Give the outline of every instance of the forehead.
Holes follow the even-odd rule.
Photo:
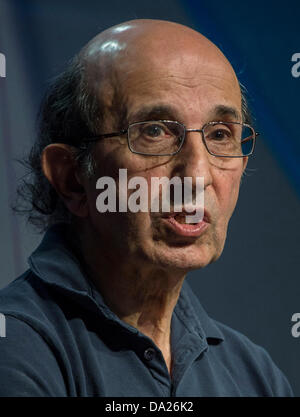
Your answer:
[[[143,107],[160,106],[158,105],[173,107],[185,120],[187,115],[193,120],[203,118],[217,106],[225,106],[235,108],[238,113],[241,109],[241,95],[238,81],[230,64],[218,48],[200,34],[177,25],[154,24],[146,30],[142,29],[126,30],[116,33],[110,30],[108,36],[101,37],[92,54],[94,65],[89,64],[89,79],[95,87],[107,116],[117,113],[131,117]],[[107,45],[115,46],[108,49]]]
[[[141,112],[141,108],[163,108],[167,106],[174,109],[175,113],[185,119],[188,114],[190,118],[200,118],[211,113],[213,108],[224,106],[231,107],[241,114],[241,97],[239,85],[235,75],[229,63],[219,57],[201,54],[197,51],[182,51],[156,52],[152,49],[151,54],[149,51],[133,59],[124,60],[118,68],[118,90],[123,98],[129,120],[133,122],[132,118],[136,113]]]

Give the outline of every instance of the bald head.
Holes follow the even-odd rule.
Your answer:
[[[87,44],[82,50],[81,55],[85,59],[87,63],[95,64],[103,71],[109,66],[109,73],[112,68],[117,69],[117,65],[121,69],[130,71],[145,62],[152,63],[159,60],[159,65],[164,65],[166,61],[177,59],[181,57],[183,62],[185,56],[193,54],[197,56],[199,61],[206,63],[210,61],[214,62],[215,66],[227,71],[232,77],[236,79],[235,74],[229,62],[220,50],[213,43],[200,33],[190,28],[180,24],[172,22],[148,19],[130,21],[114,26],[100,33]]]
[[[129,21],[112,27],[102,32],[95,37],[83,48],[82,53],[89,61],[108,58],[113,60],[123,57],[128,59],[134,57],[137,59],[142,56],[152,55],[154,53],[157,55],[176,53],[182,53],[193,50],[205,59],[214,59],[225,65],[232,69],[230,64],[220,50],[213,43],[200,33],[188,27],[177,23],[159,20],[141,19]]]
[[[192,88],[197,87],[200,83],[213,82],[212,78],[221,79],[224,85],[236,95],[241,103],[241,93],[239,83],[232,66],[220,50],[206,37],[194,30],[178,23],[158,20],[133,20],[112,27],[99,34],[84,47],[79,56],[84,61],[89,85],[101,101],[107,117],[116,110],[120,103],[128,100],[128,92],[145,87],[147,82],[151,83],[169,78],[185,83]],[[146,87],[143,94],[149,94]],[[199,74],[203,77],[199,81]]]

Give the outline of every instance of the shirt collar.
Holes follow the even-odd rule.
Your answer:
[[[203,308],[198,298],[194,293],[191,288],[186,281],[183,284],[180,296],[175,309],[176,314],[180,317],[187,327],[197,332],[202,338],[206,338],[208,343],[216,341],[222,341],[225,339],[224,335],[213,319],[209,317],[205,310]]]
[[[92,299],[100,308],[103,314],[110,320],[121,322],[115,314],[106,306],[101,295],[97,290],[93,283],[87,278],[82,268],[78,259],[71,249],[67,239],[67,229],[68,225],[61,223],[53,226],[48,229],[41,243],[31,255],[28,260],[31,270],[41,279],[48,284],[55,286],[66,293]],[[224,335],[216,324],[207,314],[201,305],[197,297],[186,282],[184,282],[179,299],[175,308],[175,312],[180,319],[190,332],[197,333],[202,339],[206,338],[208,343],[213,339],[219,341],[224,340]]]

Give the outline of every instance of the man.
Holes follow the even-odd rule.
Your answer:
[[[39,138],[32,151],[30,160],[34,175],[31,187],[33,205],[48,226],[63,221],[48,230],[42,243],[29,259],[31,269],[1,292],[0,310],[6,317],[7,337],[1,339],[0,372],[0,395],[46,396],[291,396],[289,383],[265,351],[237,332],[209,318],[184,280],[188,271],[204,267],[218,258],[224,247],[228,222],[236,205],[241,178],[254,147],[255,133],[249,123],[247,111],[238,80],[229,62],[215,45],[194,30],[175,23],[150,20],[135,20],[108,29],[92,40],[72,62],[64,74],[58,78],[44,102]],[[100,194],[97,179],[110,178],[118,185],[120,171],[125,169],[128,181],[137,177],[144,179],[150,195],[152,178],[192,178],[193,203],[197,194],[195,180],[203,177],[204,210],[200,218],[191,223],[186,222],[187,209],[177,215],[173,195],[170,211],[151,211],[109,210],[101,214],[96,202]],[[115,188],[119,205],[124,186]],[[128,188],[128,200],[134,191]],[[31,220],[39,220],[33,212]]]

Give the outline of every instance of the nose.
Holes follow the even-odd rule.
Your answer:
[[[211,172],[212,166],[210,162],[210,156],[203,142],[202,135],[201,131],[186,132],[186,136],[185,141],[180,152],[176,155],[174,168],[173,173],[174,176],[187,177],[192,177],[194,184],[194,179],[197,177],[204,177],[204,188],[205,188],[212,183],[212,174]]]

